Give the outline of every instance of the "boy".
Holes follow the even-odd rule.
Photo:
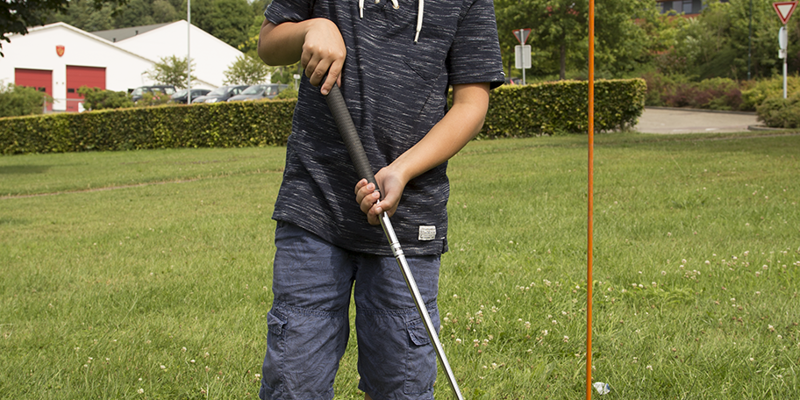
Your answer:
[[[388,212],[434,324],[439,325],[436,301],[440,255],[447,250],[447,201],[449,190],[445,163],[479,132],[485,118],[490,89],[504,81],[492,0],[295,0],[274,0],[266,11],[259,39],[259,56],[269,65],[285,65],[300,61],[305,70],[287,149],[286,167],[273,218],[278,221],[273,279],[274,304],[268,315],[269,329],[260,398],[332,399],[334,377],[349,336],[348,308],[353,284],[357,313],[359,387],[369,399],[433,399],[433,385],[436,375],[436,356],[398,267],[379,225],[379,214]],[[375,176],[382,193],[357,177],[324,98],[334,83],[339,85],[371,164],[380,167]],[[453,86],[454,104],[447,111],[446,96],[449,85]]]

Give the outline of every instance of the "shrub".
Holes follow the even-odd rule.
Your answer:
[[[800,127],[800,93],[797,93],[785,99],[782,96],[782,91],[780,96],[768,98],[761,105],[757,107],[758,120],[770,127],[791,129]]]
[[[288,88],[281,90],[274,98],[275,100],[286,99],[297,99],[298,95],[298,91],[296,89],[292,88]]]
[[[132,107],[133,103],[130,97],[126,92],[122,92],[106,90],[102,90],[98,88],[91,88],[84,86],[78,89],[78,93],[84,97],[83,107],[88,110],[94,110],[111,109]]]
[[[0,150],[1,154],[124,150],[191,147],[232,147],[284,145],[290,132],[295,101],[273,101],[269,102],[242,102],[206,104],[187,106],[166,106],[72,113],[52,114],[44,116],[11,118],[0,120]]]
[[[478,137],[484,139],[506,137],[525,137],[566,133],[588,133],[588,81],[560,81],[549,83],[521,86],[504,86],[491,91],[489,109],[484,126]],[[600,132],[626,128],[634,125],[643,112],[646,90],[645,80],[640,79],[629,80],[601,80],[595,82],[595,131]]]
[[[13,84],[9,84],[4,87],[0,86],[0,117],[22,116],[27,115],[42,114],[45,101],[52,103],[53,99],[45,94],[32,88],[19,86]]]
[[[171,95],[162,92],[157,91],[153,92],[144,92],[141,99],[135,102],[135,107],[149,107],[167,104],[169,102]]]
[[[285,144],[290,133],[295,100],[275,100],[271,101],[241,102],[132,108],[75,113],[52,114],[47,116],[10,118],[0,120],[0,150],[1,154],[122,150],[191,147],[234,147],[280,145]],[[525,137],[563,133],[588,133],[588,82],[564,81],[538,85],[501,87],[491,93],[490,108],[480,138]],[[596,82],[595,123],[596,131],[608,131],[633,125],[641,114],[644,106],[645,84],[643,80],[600,81]]]

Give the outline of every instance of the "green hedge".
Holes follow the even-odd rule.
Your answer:
[[[570,133],[588,133],[588,81],[560,81],[526,86],[503,86],[492,91],[486,121],[478,138],[524,137]],[[646,92],[646,82],[640,78],[627,80],[600,80],[595,82],[595,94],[594,119],[596,132],[624,129],[635,125],[643,111]]]
[[[291,121],[296,99],[259,102],[242,102],[136,108],[75,113],[54,114],[43,116],[0,119],[0,153],[5,154],[123,150],[190,147],[231,147],[284,145],[291,131]],[[492,91],[489,111],[480,138],[525,137],[564,133],[588,133],[588,82],[563,81],[527,86],[505,86]],[[597,81],[595,87],[595,131],[607,131],[633,126],[643,110],[646,85],[642,79],[629,80]]]
[[[76,113],[52,114],[47,116],[0,119],[0,151],[4,154],[29,153],[125,150],[163,148],[196,147],[230,147],[284,145],[291,130],[291,121],[296,101],[292,100],[263,102],[245,102],[151,107]]]

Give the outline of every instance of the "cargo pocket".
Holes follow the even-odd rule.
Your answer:
[[[274,309],[268,312],[267,317],[268,330],[267,337],[267,350],[262,370],[263,374],[261,392],[264,396],[261,398],[267,398],[280,397],[284,387],[284,374],[285,330],[288,319]]]
[[[407,328],[409,339],[408,357],[406,359],[406,379],[404,387],[404,393],[408,395],[419,395],[432,394],[433,387],[436,377],[437,360],[433,346],[425,328],[424,323],[419,317],[409,322]],[[435,325],[438,320],[438,313],[434,310],[429,310]]]

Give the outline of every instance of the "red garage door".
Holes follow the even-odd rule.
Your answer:
[[[52,70],[45,70],[27,69],[15,68],[15,85],[19,86],[30,87],[42,92],[43,92],[52,97]],[[47,109],[52,111],[52,103],[47,103]]]
[[[83,97],[77,93],[80,87],[87,86],[93,88],[106,89],[106,71],[104,67],[66,66],[67,102],[67,111],[78,112],[78,104],[82,102]]]

